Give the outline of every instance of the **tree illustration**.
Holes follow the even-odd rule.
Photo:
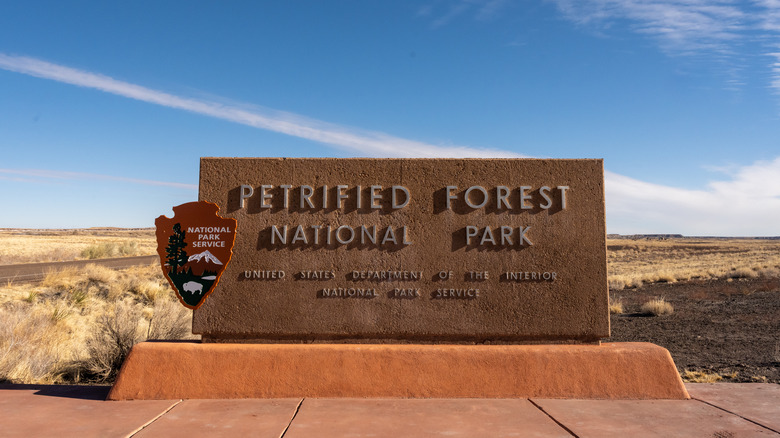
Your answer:
[[[187,263],[188,259],[187,253],[184,249],[188,244],[185,242],[186,232],[181,229],[180,223],[176,223],[173,227],[173,234],[168,238],[169,244],[166,248],[167,259],[167,263],[171,268],[171,274],[178,274],[179,269]]]

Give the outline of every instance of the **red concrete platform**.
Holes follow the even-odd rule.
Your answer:
[[[501,399],[345,399],[319,398],[212,400],[104,401],[109,387],[25,385],[0,385],[0,437],[183,437],[187,438],[251,436],[261,438],[412,437],[533,437],[537,436],[588,437],[780,437],[780,384],[686,384],[693,398],[688,400],[570,400],[533,398]]]
[[[650,343],[607,343],[599,345],[455,345],[323,344],[223,344],[184,342],[147,342],[135,346],[128,357],[109,396],[113,400],[148,399],[285,398],[289,397],[428,398],[521,398],[640,399],[687,399],[688,395],[667,350]]]

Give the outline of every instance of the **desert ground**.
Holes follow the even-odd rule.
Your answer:
[[[663,238],[636,236],[607,239],[607,254],[612,336],[604,341],[647,341],[668,348],[684,381],[767,382],[780,383],[780,239]],[[30,284],[9,282],[0,285],[0,382],[25,383],[111,383],[125,355],[133,344],[147,339],[191,339],[191,312],[179,304],[156,264],[117,271],[90,264],[84,269],[52,272],[40,283]],[[0,265],[155,254],[154,229],[125,229],[105,228],[80,230],[0,230]]]
[[[662,239],[650,238],[608,239],[608,279],[610,287],[612,341],[645,341],[661,345],[669,350],[684,380],[698,382],[780,382],[780,239],[739,239],[693,238]],[[668,305],[667,313],[649,304],[658,300]]]

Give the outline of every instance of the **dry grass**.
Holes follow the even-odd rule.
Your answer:
[[[684,382],[699,383],[713,383],[724,380],[724,378],[729,379],[733,379],[737,377],[737,373],[726,374],[710,373],[706,371],[694,370],[696,371],[689,370],[685,370],[682,374],[682,378]]]
[[[191,338],[191,311],[180,305],[162,274],[157,264],[116,271],[90,264],[82,270],[68,270],[49,273],[44,281],[37,285],[8,285],[0,288],[0,381],[20,383],[109,382],[113,380],[118,369],[133,344],[148,339],[176,339]]]
[[[654,298],[642,304],[641,308],[641,312],[648,315],[658,316],[672,314],[674,310],[672,305],[670,303],[666,302],[664,298]]]
[[[620,300],[612,300],[610,297],[609,312],[611,314],[623,314],[625,310],[624,309],[623,302]]]
[[[674,282],[701,279],[780,277],[780,240],[742,239],[705,239],[685,238],[662,240],[634,240],[626,239],[608,239],[608,278],[610,290],[640,287],[647,283]]]
[[[95,229],[73,230],[36,230],[0,229],[0,265],[61,261],[155,254],[156,244],[153,229]]]

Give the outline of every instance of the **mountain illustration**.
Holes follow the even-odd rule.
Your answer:
[[[212,254],[207,250],[204,251],[198,254],[193,255],[188,257],[188,262],[200,262],[205,261],[206,263],[210,263],[220,265],[224,264],[220,261]]]

